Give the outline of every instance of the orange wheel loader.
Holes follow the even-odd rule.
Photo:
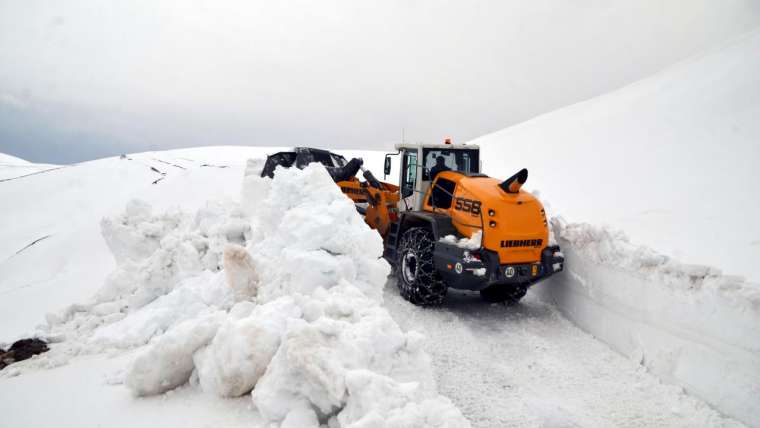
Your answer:
[[[407,300],[418,305],[436,305],[442,303],[449,288],[479,291],[482,297],[491,302],[517,303],[525,294],[530,286],[564,269],[564,258],[558,246],[550,245],[548,225],[543,206],[535,197],[521,188],[529,176],[526,168],[503,181],[483,175],[480,170],[479,148],[473,145],[451,144],[397,144],[395,153],[385,155],[384,176],[391,173],[392,164],[391,157],[398,156],[400,161],[398,186],[380,181],[369,171],[363,168],[363,161],[357,157],[348,162],[344,157],[325,150],[303,147],[269,156],[261,175],[272,177],[277,165],[302,168],[315,161],[323,164],[344,194],[354,201],[369,226],[377,230],[384,239],[384,256],[394,267],[400,293]],[[365,182],[356,177],[361,169]]]

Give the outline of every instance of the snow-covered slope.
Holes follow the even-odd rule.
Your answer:
[[[760,175],[760,29],[729,46],[680,65],[618,91],[549,114],[473,141],[481,145],[486,172],[507,177],[522,166],[531,170],[528,187],[537,188],[555,210],[554,232],[567,257],[566,272],[536,289],[578,325],[669,382],[683,386],[690,393],[698,395],[723,412],[754,426],[760,426],[760,277],[760,199],[756,198]]]
[[[31,174],[40,173],[38,172],[59,168],[59,166],[47,164],[39,164],[31,163],[23,159],[2,153],[0,153],[0,182]]]
[[[524,166],[531,170],[527,187],[542,190],[542,196],[569,220],[611,225],[625,230],[635,243],[644,244],[688,263],[713,265],[729,275],[742,275],[760,284],[760,200],[757,196],[760,176],[760,34],[758,30],[722,49],[676,66],[652,77],[606,95],[562,109],[472,141],[482,146],[485,169],[490,175],[508,177]]]
[[[130,155],[129,159],[110,158],[78,164],[0,183],[0,197],[4,209],[0,211],[0,265],[0,313],[4,314],[0,329],[0,339],[8,341],[29,332],[44,319],[45,313],[62,309],[66,305],[85,300],[99,287],[104,277],[115,268],[114,261],[101,236],[99,223],[102,218],[123,210],[126,202],[133,198],[140,198],[153,204],[158,209],[177,207],[189,210],[196,209],[211,199],[238,198],[240,178],[248,157],[261,157],[275,148],[214,147],[210,148]],[[16,309],[19,302],[29,302],[22,311]],[[0,165],[0,174],[8,172],[6,167]]]
[[[27,165],[31,163],[25,160],[8,154],[0,153],[0,165],[6,166],[9,165]]]

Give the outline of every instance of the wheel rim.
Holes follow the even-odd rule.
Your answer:
[[[402,270],[403,276],[406,282],[410,284],[414,282],[416,278],[417,268],[417,259],[416,255],[412,252],[407,252],[404,256],[402,260]]]

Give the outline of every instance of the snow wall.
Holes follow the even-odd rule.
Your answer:
[[[597,227],[586,224],[567,224],[560,218],[554,218],[553,225],[555,235],[566,257],[566,272],[534,288],[535,292],[558,307],[567,318],[616,350],[641,364],[665,381],[682,386],[687,392],[703,399],[720,411],[755,427],[760,426],[760,299],[760,285],[746,283],[740,278],[721,275],[718,270],[704,266],[684,265],[644,247],[631,244],[625,235],[608,227]]]

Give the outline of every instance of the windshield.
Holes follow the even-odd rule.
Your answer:
[[[472,150],[423,149],[424,180],[431,180],[430,173],[436,174],[442,171],[456,171],[468,174],[479,173],[479,167],[478,150]]]

